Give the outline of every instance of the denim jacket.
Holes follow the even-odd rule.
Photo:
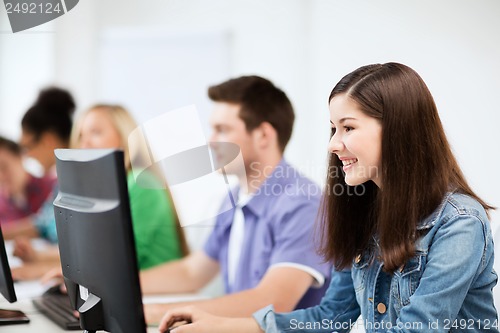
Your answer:
[[[350,270],[333,271],[330,285],[320,304],[314,307],[278,315],[271,306],[260,310],[253,315],[263,330],[268,333],[281,332],[348,332],[361,313],[366,332],[498,332],[497,312],[494,306],[492,290],[498,279],[493,267],[493,242],[489,222],[482,206],[472,198],[458,193],[449,193],[438,208],[429,216],[419,223],[418,228],[423,235],[416,241],[416,255],[391,275],[383,271],[383,263],[378,260],[378,247],[359,256],[354,260]]]

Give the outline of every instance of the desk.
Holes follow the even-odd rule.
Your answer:
[[[17,333],[40,333],[83,332],[81,331],[68,331],[64,330],[34,308],[30,300],[24,300],[11,304],[4,301],[0,303],[0,307],[4,309],[9,309],[20,310],[26,313],[30,320],[30,323],[26,324],[11,325],[5,326],[0,326],[0,332]],[[148,327],[147,332],[150,333],[154,332],[157,333],[158,331],[157,327]]]
[[[31,323],[25,324],[12,325],[4,326],[0,326],[0,332],[17,333],[49,333],[72,332],[80,332],[78,331],[67,331],[62,329],[39,311],[32,303],[32,299],[39,296],[46,287],[41,286],[36,282],[30,282],[26,283],[16,283],[15,288],[18,295],[18,301],[11,304],[7,302],[4,298],[0,296],[0,308],[5,309],[22,310],[29,318]],[[144,298],[143,303],[150,303],[157,302],[166,303],[180,301],[185,301],[201,299],[205,297],[199,295],[173,295],[169,296],[149,296]],[[154,332],[157,333],[158,331],[157,327],[153,326],[147,328],[148,333]]]
[[[42,284],[38,281],[24,281],[20,282],[16,282],[14,286],[18,302],[12,303],[8,303],[0,294],[0,309],[22,310],[30,319],[30,323],[26,324],[21,324],[0,326],[0,333],[6,332],[13,333],[41,333],[80,332],[78,331],[68,331],[64,330],[43,314],[33,305],[32,300],[41,296],[47,290],[48,286]],[[201,292],[200,294],[163,295],[153,296],[147,296],[143,298],[143,303],[162,303],[185,302],[210,298]],[[12,255],[14,245],[12,241],[7,241],[5,245],[8,256],[9,263],[11,267],[19,267],[22,263],[20,260]],[[37,239],[33,244],[35,248],[42,249],[47,246],[46,242]],[[147,333],[154,332],[158,332],[157,327],[152,326],[147,329]]]

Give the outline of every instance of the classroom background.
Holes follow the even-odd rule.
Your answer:
[[[289,161],[318,183],[324,183],[329,129],[328,96],[334,84],[345,74],[364,64],[394,61],[409,65],[423,77],[435,98],[446,132],[463,171],[475,191],[491,205],[500,206],[498,167],[500,163],[500,113],[498,99],[500,87],[500,2],[496,0],[423,0],[413,1],[381,0],[376,1],[306,0],[167,0],[81,0],[74,9],[55,20],[24,32],[12,34],[4,6],[0,6],[0,133],[16,141],[20,135],[20,119],[43,86],[56,85],[69,89],[76,99],[79,111],[97,102],[118,103],[127,107],[141,123],[177,108],[195,104],[201,117],[206,137],[210,134],[207,120],[211,110],[206,93],[207,87],[232,77],[249,74],[261,75],[271,80],[288,94],[294,105],[296,114],[294,133],[285,155]],[[492,212],[493,231],[499,236],[500,211]]]

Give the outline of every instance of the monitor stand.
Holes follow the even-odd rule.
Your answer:
[[[103,322],[102,304],[101,299],[97,296],[89,292],[87,300],[84,303],[79,309],[82,327],[90,327],[94,328],[99,327],[99,324]],[[89,330],[84,330],[84,333],[95,333],[98,331],[91,329]]]

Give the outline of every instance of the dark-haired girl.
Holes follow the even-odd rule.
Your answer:
[[[68,147],[72,125],[72,118],[75,108],[75,103],[70,93],[65,90],[55,87],[51,87],[41,91],[35,103],[24,115],[21,122],[22,128],[22,134],[20,144],[26,155],[35,159],[39,162],[44,169],[46,173],[55,173],[54,167],[55,163],[54,149]]]
[[[53,243],[57,242],[57,236],[52,204],[54,197],[57,193],[57,186],[55,168],[55,161],[54,148],[68,148],[72,124],[72,118],[75,108],[75,104],[73,98],[69,92],[63,89],[55,87],[50,87],[41,91],[34,104],[24,115],[21,122],[22,130],[20,145],[25,155],[38,161],[44,170],[44,176],[53,179],[54,186],[52,193],[36,214],[17,222],[14,228],[7,232],[8,238],[21,237],[42,237]],[[17,254],[24,259],[30,259],[31,250],[23,251],[21,245]]]
[[[493,303],[492,288],[496,285],[497,276],[493,269],[493,243],[487,211],[492,208],[474,193],[467,183],[451,151],[430,92],[420,76],[409,67],[395,63],[364,66],[347,75],[334,87],[329,99],[331,138],[328,148],[330,154],[328,175],[322,213],[322,252],[335,266],[329,289],[318,306],[283,314],[274,313],[272,305],[255,313],[253,319],[227,319],[213,316],[190,307],[167,312],[160,326],[162,332],[177,321],[188,320],[193,323],[177,327],[174,332],[348,332],[361,313],[366,332],[498,332],[497,312]]]

